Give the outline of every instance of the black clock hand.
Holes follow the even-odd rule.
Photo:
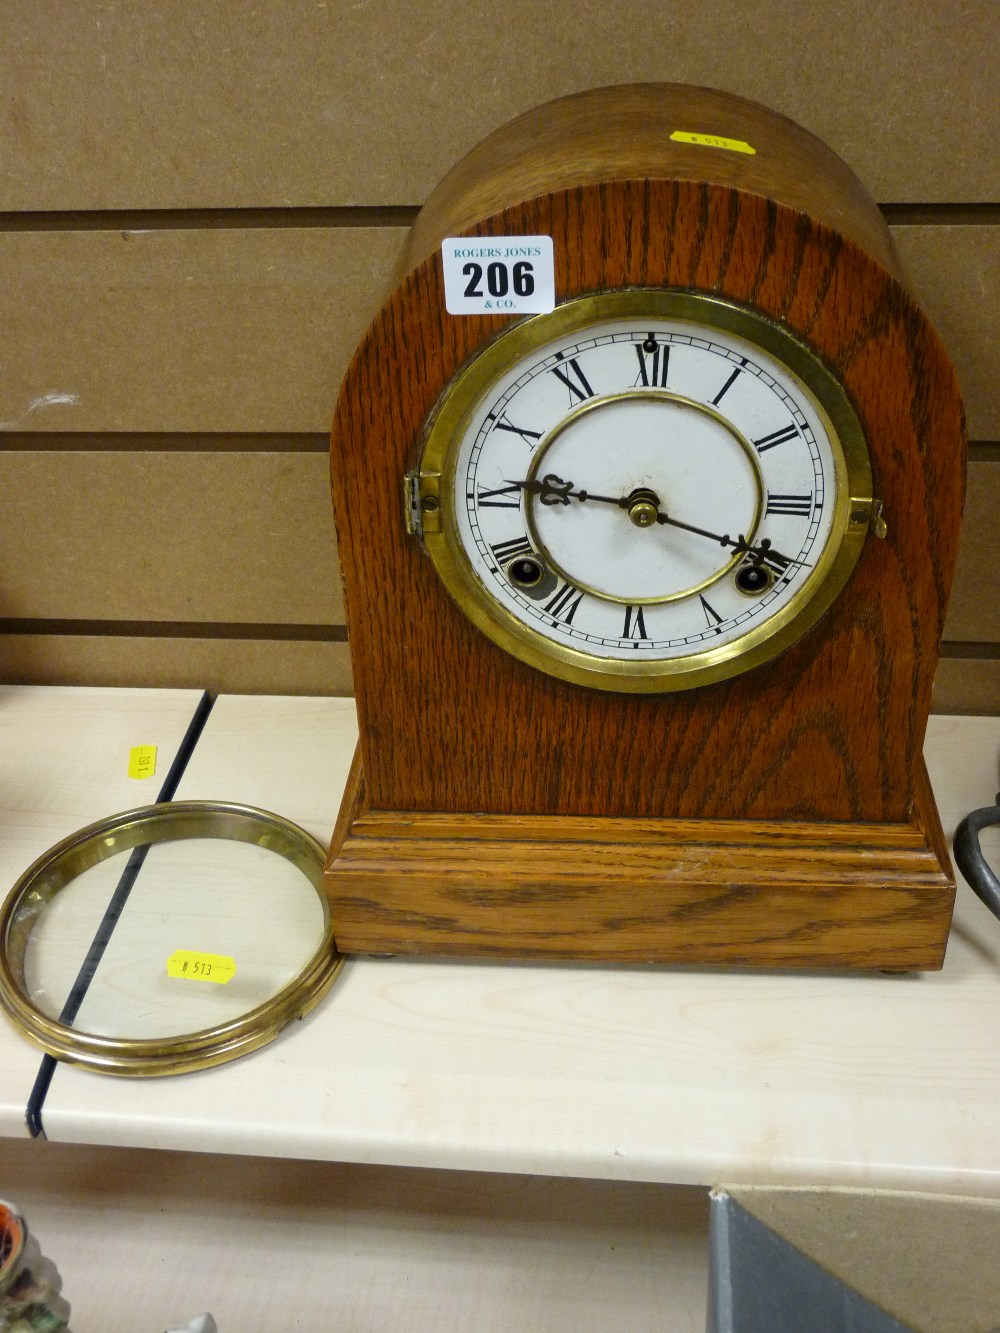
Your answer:
[[[742,533],[734,540],[727,534],[721,535],[674,519],[658,510],[656,523],[669,525],[704,536],[732,549],[750,556],[753,565],[757,567],[766,563],[783,568],[793,565],[808,566],[806,562],[786,556],[773,548],[769,538],[763,538],[758,545],[748,543]]]
[[[727,534],[720,534],[674,519],[662,511],[652,492],[644,490],[620,498],[594,494],[582,488],[575,490],[572,481],[565,481],[554,474],[547,474],[542,480],[508,481],[504,484],[518,486],[547,505],[568,505],[572,499],[612,504],[622,509],[631,510],[634,502],[651,517],[655,511],[655,523],[671,526],[700,535],[723,546],[748,555],[756,568],[768,563],[774,568],[784,569],[791,565],[807,566],[807,562],[788,557],[773,548],[769,539],[765,538],[757,545],[749,544],[741,533],[735,541]],[[648,518],[636,525],[649,526]]]
[[[622,508],[627,508],[628,500],[594,494],[583,489],[574,490],[572,481],[564,481],[554,474],[547,474],[543,480],[536,479],[529,481],[504,481],[508,485],[514,485],[539,498],[542,503],[548,505],[562,504],[567,506],[572,498],[582,502],[593,501],[612,504]]]

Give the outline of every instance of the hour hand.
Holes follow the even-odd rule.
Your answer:
[[[594,501],[624,507],[624,501],[619,498],[594,494],[584,489],[575,489],[572,481],[564,480],[551,473],[540,479],[536,478],[523,481],[507,481],[506,484],[518,486],[530,495],[537,496],[543,505],[568,505],[573,499],[583,502]]]
[[[564,481],[554,474],[548,474],[542,479],[535,478],[531,480],[517,483],[529,494],[537,496],[542,503],[548,505],[569,505],[572,498],[578,498],[571,481]]]

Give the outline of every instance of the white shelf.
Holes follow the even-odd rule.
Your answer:
[[[267,1048],[227,1066],[181,1077],[123,1082],[60,1065],[42,1113],[48,1137],[67,1142],[407,1166],[706,1185],[715,1181],[884,1187],[994,1196],[1000,1193],[1000,1054],[991,1017],[1000,1010],[1000,926],[963,885],[944,971],[906,977],[410,960],[351,959],[322,1006]],[[327,840],[337,811],[355,736],[351,701],[230,697],[218,700],[177,797],[234,799],[274,809]],[[925,751],[947,831],[970,808],[991,801],[997,782],[1000,719],[933,718]]]
[[[154,802],[202,695],[198,691],[35,687],[0,687],[0,891],[4,896],[24,870],[49,847],[74,831],[111,813]],[[40,1065],[40,1053],[17,1035],[5,1019],[0,1020],[0,1136],[26,1135],[25,1108]],[[133,746],[157,745],[156,771],[149,779],[128,778],[128,759]]]
[[[706,1316],[708,1182],[828,1183],[997,1196],[1000,1179],[1000,1053],[993,1033],[1000,1004],[1000,927],[963,885],[944,972],[900,978],[672,969],[352,959],[319,1010],[264,1049],[230,1065],[190,1075],[131,1083],[58,1066],[42,1115],[51,1142],[17,1140],[40,1056],[8,1023],[0,1024],[0,1192],[17,1199],[62,1274],[75,1328],[121,1333],[161,1329],[209,1308],[225,1332],[304,1327],[435,1333],[441,1328],[579,1333],[614,1328],[700,1333]],[[149,786],[123,776],[132,744],[158,743],[161,781],[199,698],[194,692],[0,690],[0,866],[9,882],[57,838],[97,818],[150,800]],[[349,700],[220,698],[188,768],[177,797],[235,800],[277,810],[326,841],[338,808],[357,729]],[[1000,719],[933,718],[926,751],[946,830],[995,792]]]

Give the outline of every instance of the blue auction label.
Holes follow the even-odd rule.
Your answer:
[[[447,238],[441,243],[447,312],[453,315],[545,313],[555,309],[553,244],[551,236],[502,236],[498,237]]]

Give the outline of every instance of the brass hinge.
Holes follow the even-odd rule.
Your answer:
[[[888,531],[887,526],[883,513],[883,502],[879,499],[851,499],[849,520],[852,527],[856,530],[863,527],[868,529],[876,538],[885,539]]]
[[[404,521],[407,534],[422,538],[426,532],[440,532],[440,474],[411,471],[404,474]]]

